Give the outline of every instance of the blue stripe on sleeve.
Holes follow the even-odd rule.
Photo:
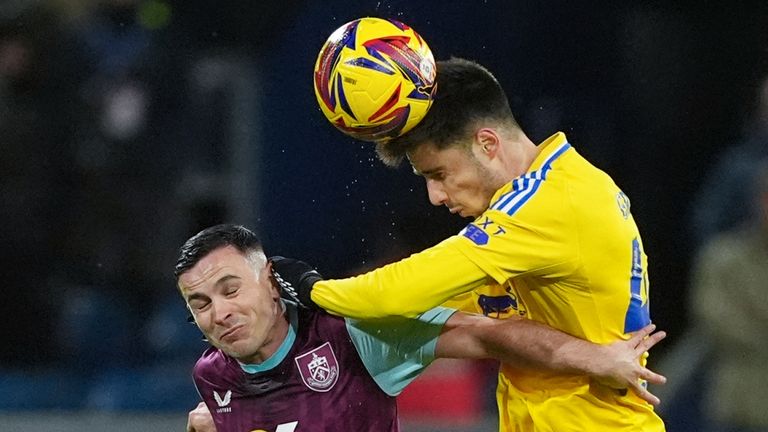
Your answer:
[[[501,196],[490,208],[496,210],[512,215],[518,211],[536,192],[539,188],[541,183],[545,181],[548,173],[551,169],[552,164],[558,157],[571,148],[570,144],[566,142],[544,161],[540,169],[523,175],[517,178],[512,181],[512,190]]]

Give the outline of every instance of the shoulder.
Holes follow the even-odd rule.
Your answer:
[[[325,311],[320,310],[320,311],[304,309],[299,308],[299,328],[302,329],[315,328],[316,330],[327,331],[334,331],[340,328],[343,329],[345,325],[344,319],[338,316],[332,315]]]
[[[197,361],[193,368],[193,375],[197,381],[198,378],[209,380],[212,377],[219,375],[227,366],[228,362],[235,361],[218,349],[214,347],[210,347],[205,351]]]
[[[344,338],[348,337],[345,320],[341,317],[330,314],[324,311],[319,311],[299,309],[299,321],[298,328],[299,338],[303,340],[314,339],[316,338],[330,340],[335,340],[340,337]]]
[[[552,143],[546,146],[529,170],[523,174],[513,179],[498,190],[492,199],[488,210],[506,216],[515,216],[523,209],[538,206],[551,200],[553,196],[558,196],[563,190],[564,185],[570,177],[562,173],[571,171],[575,160],[580,160],[581,158],[567,141]]]

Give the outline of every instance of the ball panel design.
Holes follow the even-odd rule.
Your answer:
[[[382,141],[405,133],[422,119],[431,105],[434,89],[435,69],[433,56],[425,41],[410,27],[397,21],[374,18],[362,18],[345,24],[332,33],[319,53],[314,69],[314,88],[321,110],[331,123],[343,132],[357,139],[368,141]]]

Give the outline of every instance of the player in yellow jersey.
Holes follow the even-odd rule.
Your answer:
[[[572,335],[599,343],[616,341],[649,323],[647,261],[640,236],[631,214],[629,200],[609,176],[580,156],[563,133],[556,133],[537,146],[524,134],[512,115],[506,95],[491,73],[476,63],[456,58],[438,63],[436,100],[424,120],[404,136],[376,146],[381,160],[395,166],[407,156],[415,172],[425,178],[430,201],[463,216],[476,218],[457,235],[411,257],[356,277],[339,280],[323,280],[306,271],[276,262],[276,270],[296,288],[299,301],[313,303],[335,314],[357,318],[370,318],[394,315],[412,316],[452,299],[452,305],[465,304],[489,316],[501,318],[518,315],[550,325]],[[664,431],[664,424],[647,401],[659,402],[640,382],[631,391],[611,389],[580,375],[568,376],[525,370],[502,364],[497,391],[501,431]]]

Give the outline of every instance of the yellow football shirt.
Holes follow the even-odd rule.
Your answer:
[[[527,172],[498,190],[486,211],[457,235],[406,259],[353,278],[321,281],[314,286],[312,297],[317,304],[333,313],[360,318],[400,315],[413,316],[460,295],[454,302],[472,303],[489,316],[515,313],[547,324],[575,336],[599,343],[616,341],[649,323],[647,260],[638,231],[630,212],[628,199],[607,174],[594,167],[572,148],[563,133],[557,133],[540,145],[539,154]],[[509,365],[502,365],[497,393],[502,431],[636,430],[661,431],[665,428],[652,407],[631,393],[624,395],[590,382],[589,378],[519,370]]]

